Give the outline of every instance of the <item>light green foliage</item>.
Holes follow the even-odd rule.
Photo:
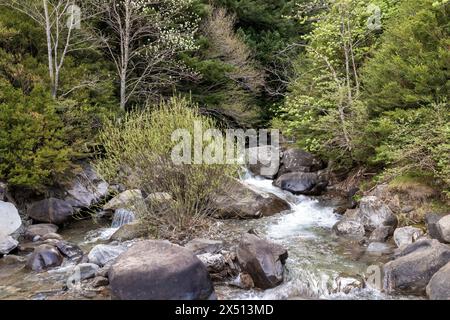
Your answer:
[[[393,111],[387,112],[373,123],[370,128],[385,137],[380,145],[377,149],[376,157],[374,161],[386,164],[388,168],[384,174],[384,178],[394,177],[398,175],[425,172],[434,177],[439,184],[446,186],[447,190],[442,190],[449,194],[450,178],[450,109],[449,105],[445,103],[441,103],[413,110],[406,110],[398,109]]]
[[[360,67],[377,45],[379,31],[368,29],[368,21],[373,13],[368,10],[369,5],[378,5],[384,13],[381,17],[381,23],[386,22],[394,9],[393,1],[342,0],[330,2],[328,10],[320,13],[318,22],[314,23],[315,28],[311,33],[304,37],[306,52],[300,55],[295,62],[296,77],[290,86],[290,92],[285,103],[278,112],[279,118],[278,123],[285,134],[295,136],[300,146],[333,160],[340,166],[351,166],[353,162],[363,160],[366,154],[366,147],[360,145],[361,135],[367,120],[365,102],[360,99],[361,93]]]
[[[118,121],[111,121],[106,124],[100,136],[101,143],[105,150],[105,157],[100,159],[97,163],[98,170],[107,179],[113,183],[119,183],[130,189],[139,189],[148,195],[161,192],[169,194],[173,200],[165,201],[148,201],[144,204],[140,203],[136,204],[134,209],[138,212],[141,223],[152,233],[165,238],[191,236],[205,224],[205,216],[215,213],[211,205],[211,198],[218,189],[226,186],[230,177],[237,173],[237,167],[232,165],[212,164],[185,164],[175,165],[171,158],[172,150],[180,141],[172,139],[172,133],[182,128],[194,138],[194,122],[199,121],[202,125],[204,131],[215,127],[215,123],[209,118],[199,115],[197,107],[185,99],[173,98],[151,109],[131,112]],[[205,141],[204,146],[208,145],[209,141]]]

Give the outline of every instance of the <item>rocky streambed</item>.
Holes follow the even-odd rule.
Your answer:
[[[127,201],[144,198],[140,190],[125,190],[104,205],[103,210],[115,213],[110,218],[101,209],[95,217],[68,223],[62,229],[51,223],[37,223],[17,229],[21,224],[17,209],[11,204],[0,200],[2,219],[0,239],[0,299],[221,299],[422,299],[428,297],[434,299],[450,298],[450,257],[448,216],[427,215],[427,231],[414,227],[398,228],[397,217],[386,202],[377,196],[369,195],[360,200],[359,207],[348,198],[343,199],[326,192],[327,184],[320,171],[323,165],[304,152],[287,152],[288,156],[296,159],[285,159],[277,177],[260,177],[248,173],[227,192],[216,199],[217,214],[211,233],[178,246],[167,241],[145,240],[132,211],[125,209]],[[64,219],[73,214],[74,205],[87,206],[96,201],[87,188],[77,185],[70,194],[69,202],[52,198],[34,203],[28,216],[50,222],[55,218]],[[161,201],[171,200],[167,194],[148,195]],[[97,178],[97,185],[105,194],[107,186]]]

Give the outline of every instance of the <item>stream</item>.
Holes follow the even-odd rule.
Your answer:
[[[362,283],[367,273],[367,268],[371,265],[380,265],[388,260],[389,256],[374,256],[366,253],[365,248],[356,243],[340,239],[332,235],[331,228],[340,218],[331,207],[322,206],[318,200],[304,196],[295,196],[272,185],[272,180],[256,177],[247,173],[242,179],[245,184],[257,192],[273,193],[291,203],[292,210],[255,220],[232,220],[218,221],[217,226],[221,231],[220,237],[231,243],[238,243],[240,236],[251,229],[255,229],[266,238],[283,245],[288,249],[289,257],[286,263],[285,282],[272,290],[244,290],[226,283],[215,284],[218,299],[410,299],[415,297],[388,296],[375,289],[369,288],[358,288],[358,283]],[[69,263],[43,273],[36,273],[25,270],[24,261],[6,261],[0,258],[0,299],[110,299],[109,292],[92,292],[88,294],[80,294],[62,290],[68,274],[75,266]],[[70,227],[62,230],[61,234],[67,241],[78,244],[87,253],[94,245],[109,242],[109,238],[117,229],[103,223],[94,223],[91,219],[74,222]],[[115,228],[122,222],[115,221]]]

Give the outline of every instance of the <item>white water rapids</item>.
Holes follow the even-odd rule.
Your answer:
[[[347,285],[357,280],[361,281],[365,276],[368,266],[374,262],[367,258],[363,250],[357,244],[341,242],[336,238],[332,236],[331,228],[341,217],[333,212],[333,208],[321,206],[317,200],[303,196],[295,196],[272,185],[272,180],[256,177],[247,173],[242,179],[245,184],[257,192],[273,193],[291,204],[292,210],[258,220],[240,221],[227,221],[225,224],[241,233],[253,228],[257,230],[267,238],[283,245],[288,249],[289,257],[286,263],[285,283],[275,288],[263,291],[257,290],[249,290],[233,289],[228,286],[220,286],[217,290],[225,299],[390,299],[396,297],[389,297],[374,289],[369,288],[348,290]]]

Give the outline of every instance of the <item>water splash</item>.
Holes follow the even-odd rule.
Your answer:
[[[111,228],[118,228],[126,224],[128,224],[134,221],[135,219],[135,215],[132,211],[124,209],[117,209],[115,212],[112,223]]]
[[[249,221],[241,225],[232,224],[234,229],[244,232],[250,228],[254,228],[261,232],[264,236],[286,247],[289,253],[289,257],[286,264],[287,270],[284,283],[278,287],[264,291],[258,290],[225,289],[223,292],[226,299],[350,299],[387,299],[392,298],[375,290],[349,287],[345,283],[357,282],[361,280],[369,264],[351,255],[342,253],[342,245],[332,235],[331,228],[341,217],[333,212],[333,208],[321,206],[318,201],[306,196],[297,196],[273,186],[273,181],[252,175],[247,171],[241,178],[242,182],[255,191],[261,193],[270,193],[274,194],[290,203],[292,210],[270,217]]]

